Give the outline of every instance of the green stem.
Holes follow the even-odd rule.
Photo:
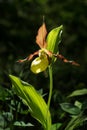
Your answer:
[[[52,95],[53,81],[52,68],[51,64],[49,67],[49,74],[50,84],[49,93],[47,107],[48,105],[47,112],[47,125],[46,130],[50,130],[51,128],[51,115],[49,115],[49,111],[51,99]],[[49,118],[49,116],[50,116],[50,117]]]
[[[48,109],[49,111],[51,99],[52,95],[53,83],[53,77],[52,70],[52,66],[50,64],[49,69],[49,73],[50,83],[50,87],[48,100]]]

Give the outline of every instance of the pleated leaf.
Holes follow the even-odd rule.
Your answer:
[[[41,123],[45,130],[50,130],[51,124],[51,118],[50,113],[46,104],[44,100],[40,94],[35,90],[33,86],[19,79],[19,78],[12,75],[9,75],[10,78],[12,82],[13,88],[18,96],[22,99],[25,104],[29,107],[30,112],[33,117]]]

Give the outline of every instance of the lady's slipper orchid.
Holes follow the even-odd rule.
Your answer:
[[[31,70],[33,73],[37,73],[36,74],[46,70],[50,63],[51,63],[50,61],[54,58],[52,57],[56,58],[55,57],[60,59],[67,63],[71,63],[70,64],[78,66],[79,64],[74,61],[70,61],[65,58],[65,57],[60,54],[56,53],[58,54],[53,53],[55,52],[51,50],[54,48],[56,48],[55,44],[57,43],[57,39],[59,40],[58,42],[60,43],[60,39],[58,39],[58,38],[62,37],[60,36],[62,31],[62,26],[61,26],[58,28],[56,28],[52,31],[49,33],[51,34],[48,39],[51,39],[49,40],[50,42],[50,47],[48,47],[46,39],[47,33],[47,31],[45,23],[43,23],[42,26],[41,25],[38,31],[38,33],[36,37],[36,42],[39,46],[40,48],[41,49],[37,51],[32,54],[31,54],[26,58],[22,60],[18,60],[18,62],[23,63],[21,62],[28,61],[32,60],[35,55],[39,56],[33,60],[31,64]],[[52,43],[51,42],[55,43],[52,45],[51,45]],[[50,40],[53,39],[53,41]],[[55,30],[57,29],[58,31]],[[53,32],[54,30],[54,34]],[[55,33],[56,32],[58,33]],[[52,49],[49,49],[50,48]],[[58,50],[57,51],[58,53]]]

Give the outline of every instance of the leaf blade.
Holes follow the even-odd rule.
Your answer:
[[[32,116],[42,124],[44,128],[48,128],[48,130],[50,126],[51,128],[51,118],[49,110],[47,114],[47,106],[44,100],[39,93],[35,90],[33,86],[27,83],[20,80],[19,78],[12,75],[9,75],[10,78],[12,82],[13,86],[14,89],[16,93],[25,103],[30,109],[30,112]]]
[[[62,109],[66,112],[68,112],[68,113],[73,115],[77,115],[81,112],[80,108],[79,108],[76,106],[70,103],[61,103],[60,105]]]
[[[85,88],[77,90],[76,90],[71,93],[68,97],[72,97],[77,96],[86,95],[87,93],[87,89]]]
[[[61,41],[61,36],[63,29],[63,25],[60,26],[56,28],[55,28],[48,33],[47,40],[47,50],[48,50],[55,54],[58,53],[59,53],[58,50],[58,46]]]

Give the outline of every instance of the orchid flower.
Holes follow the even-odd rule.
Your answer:
[[[63,27],[62,25],[57,28],[53,29],[52,31],[48,33],[48,34],[47,36],[47,31],[45,22],[43,22],[43,23],[40,27],[37,34],[36,38],[36,42],[40,48],[39,50],[34,52],[34,53],[29,55],[27,58],[18,60],[19,63],[21,63],[25,61],[29,61],[33,59],[35,55],[36,56],[38,57],[34,59],[31,64],[31,70],[32,72],[37,74],[38,73],[45,71],[47,68],[51,63],[51,61],[54,61],[51,59],[55,59],[58,58],[62,60],[63,60],[63,62],[72,64],[73,65],[79,66],[79,64],[74,61],[70,61],[65,58],[65,57],[58,53],[60,52],[57,49],[57,47],[61,40],[61,35]]]

